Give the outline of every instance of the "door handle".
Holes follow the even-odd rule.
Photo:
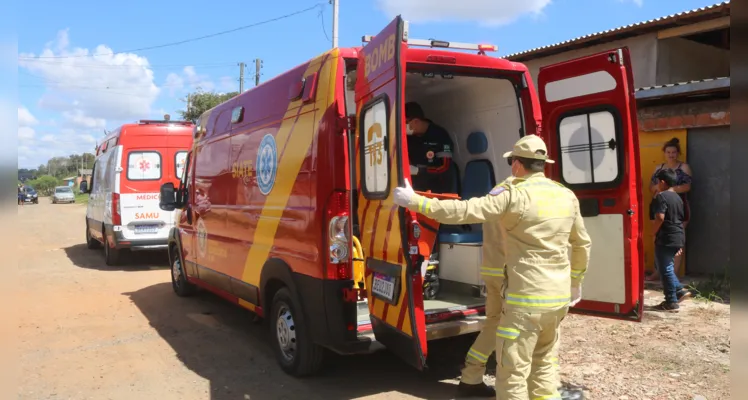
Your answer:
[[[633,210],[629,209],[628,208],[627,213],[630,216],[634,215],[635,212]]]

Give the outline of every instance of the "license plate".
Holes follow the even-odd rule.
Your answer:
[[[374,272],[372,288],[372,293],[388,301],[392,301],[394,297],[395,288],[394,279],[393,277]]]
[[[158,231],[158,227],[155,225],[136,225],[135,228],[135,234],[151,233],[155,233]]]

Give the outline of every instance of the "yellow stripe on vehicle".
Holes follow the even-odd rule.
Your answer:
[[[242,276],[243,281],[259,287],[262,268],[268,258],[274,243],[277,230],[306,155],[316,133],[316,129],[323,112],[309,112],[318,107],[325,111],[335,98],[329,96],[330,91],[319,91],[317,97],[316,102],[303,107],[297,121],[292,118],[284,119],[275,137],[279,158],[284,148],[286,153],[278,160],[275,185],[272,190],[267,196],[257,225],[254,234],[253,242],[247,255]],[[317,87],[323,88],[327,86],[336,84],[335,79],[331,82],[330,78],[336,76],[338,50],[335,49],[318,57],[310,62],[303,76],[305,77],[320,70]],[[285,146],[293,127],[299,134],[294,137],[294,144]],[[289,104],[287,112],[300,106],[303,100],[296,100]]]

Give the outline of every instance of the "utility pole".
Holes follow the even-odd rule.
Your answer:
[[[338,26],[339,4],[339,0],[330,0],[333,6],[333,14],[332,19],[333,23],[332,32],[332,48],[338,47]]]
[[[257,86],[259,85],[262,65],[262,60],[258,58],[254,60],[255,62],[256,71],[255,76],[255,85]]]
[[[244,89],[244,73],[245,63],[241,62],[238,64],[240,68],[239,85],[239,94],[243,93]]]

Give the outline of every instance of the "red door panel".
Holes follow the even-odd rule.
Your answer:
[[[640,208],[642,193],[639,177],[638,126],[629,53],[627,48],[619,48],[541,68],[538,77],[538,89],[544,125],[543,134],[556,163],[550,167],[551,176],[573,190],[579,199],[586,226],[592,240],[592,252],[589,268],[583,283],[583,300],[571,311],[622,319],[641,321],[643,302],[643,282],[642,225],[649,218]]]
[[[410,232],[416,219],[412,213],[393,204],[392,192],[395,187],[403,185],[406,171],[409,175],[406,142],[404,138],[404,109],[403,98],[405,65],[403,52],[407,50],[406,24],[399,16],[365,46],[359,54],[356,90],[358,131],[357,176],[359,190],[358,209],[362,248],[366,257],[366,284],[371,323],[376,339],[408,363],[419,369],[424,367],[427,353],[425,321],[422,293],[422,280],[416,254],[410,257],[410,243],[416,244]]]

